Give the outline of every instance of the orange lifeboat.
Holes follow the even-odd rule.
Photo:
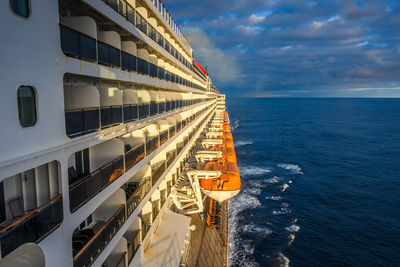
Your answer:
[[[224,143],[220,145],[212,148],[211,147],[211,151],[221,151],[222,153],[222,158],[226,160],[227,162],[231,162],[236,163],[237,161],[235,152],[233,146],[228,146]]]
[[[227,162],[226,159],[219,159],[216,161],[211,161],[206,164],[204,170],[211,171],[219,171],[222,173],[220,177],[216,179],[202,179],[200,183],[203,192],[208,196],[216,201],[221,202],[231,198],[239,193],[241,186],[239,170],[235,162]]]

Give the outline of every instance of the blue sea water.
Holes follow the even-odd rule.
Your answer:
[[[230,116],[237,156],[242,179],[242,192],[230,201],[230,217],[229,262],[233,266],[400,266],[400,99],[247,99],[234,98],[226,100]]]

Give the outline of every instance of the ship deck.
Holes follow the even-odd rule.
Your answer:
[[[189,247],[184,266],[192,267],[215,266],[227,266],[227,253],[228,209],[228,204],[226,200],[221,204],[221,208],[219,213],[220,221],[219,226],[209,226],[207,223],[207,214],[204,214],[203,221],[200,214],[194,214],[190,216],[192,219],[192,225],[196,225],[196,229],[192,232]],[[210,207],[210,202],[208,197],[204,202],[204,206],[208,213],[211,209],[205,207]]]

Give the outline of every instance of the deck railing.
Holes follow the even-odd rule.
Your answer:
[[[140,144],[125,153],[125,169],[127,170],[134,166],[136,164],[145,157],[144,144]]]
[[[119,156],[119,157],[110,162],[87,175],[81,178],[69,186],[70,202],[70,208],[72,212],[74,211],[93,197],[110,183],[116,179],[122,174],[124,170],[123,161],[123,156]]]
[[[125,104],[123,105],[124,123],[133,121],[138,120],[139,116],[138,104]]]
[[[96,131],[100,128],[99,111],[99,107],[88,107],[84,108],[66,109],[65,112],[66,134],[70,137],[81,135]]]
[[[60,194],[37,208],[29,212],[23,216],[15,220],[0,230],[0,234],[1,254],[2,258],[23,244],[29,242],[38,242],[41,240],[53,231],[62,223],[63,219],[62,195]]]
[[[120,105],[113,105],[111,106],[102,106],[100,112],[101,110],[101,126],[102,128],[110,126],[117,124],[122,123],[122,106]]]

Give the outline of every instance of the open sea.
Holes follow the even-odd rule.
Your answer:
[[[277,98],[255,99],[229,98],[227,102],[242,181],[242,192],[230,201],[230,217],[229,266],[400,266],[400,99],[294,99]]]

